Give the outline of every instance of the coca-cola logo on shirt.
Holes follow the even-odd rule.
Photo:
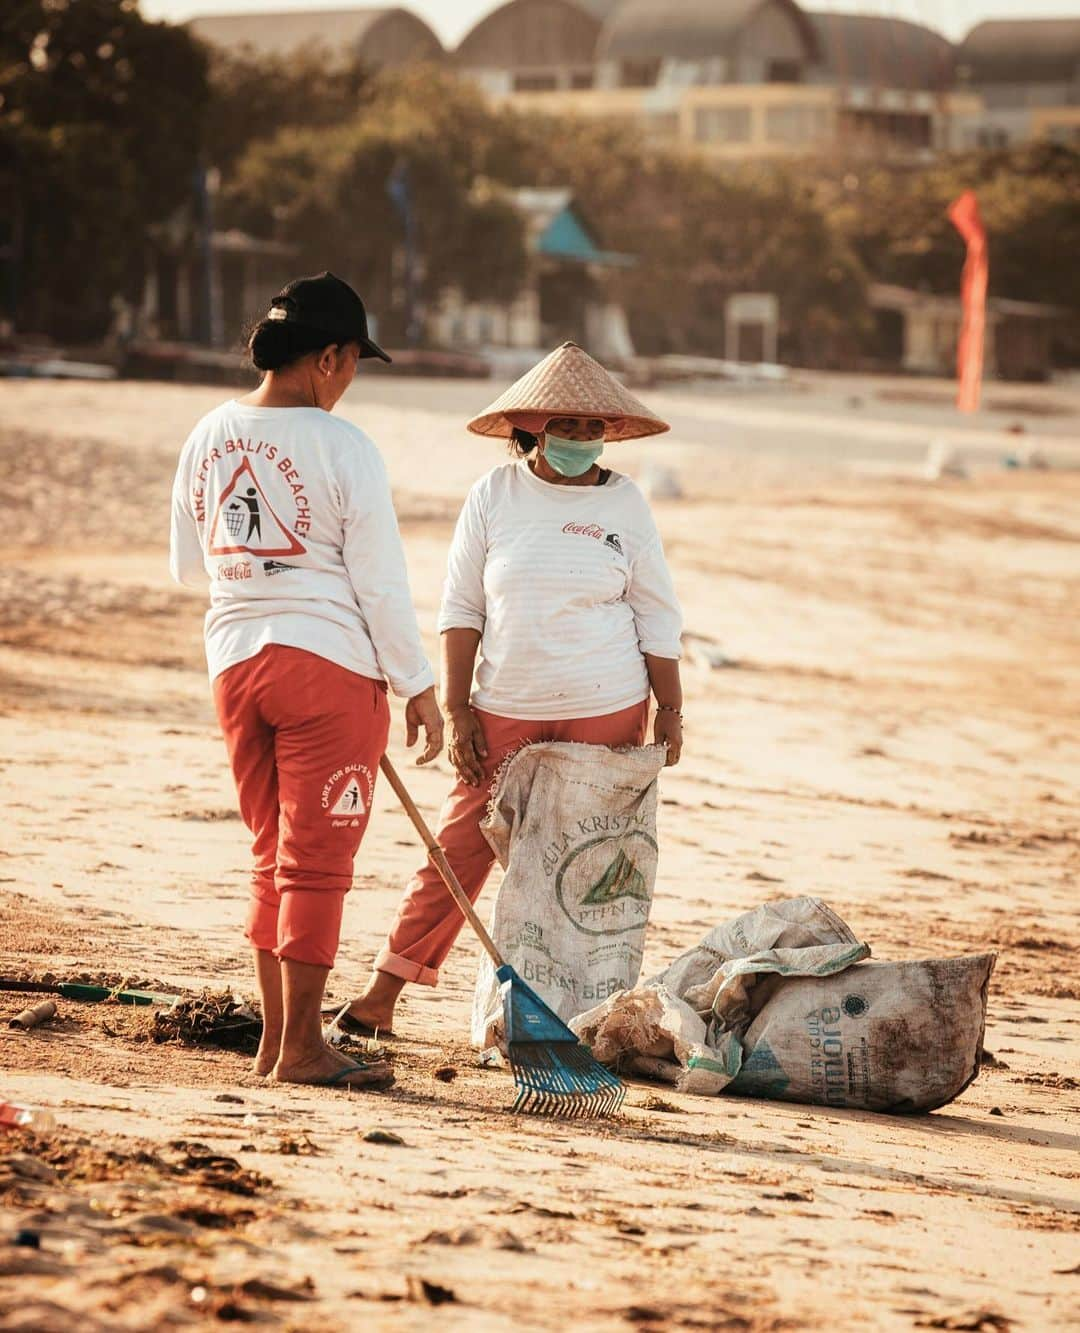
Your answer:
[[[595,524],[587,524],[567,522],[561,530],[565,533],[588,536],[598,540],[603,540],[606,530]]]

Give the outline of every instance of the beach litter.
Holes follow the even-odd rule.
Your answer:
[[[417,1275],[407,1275],[407,1299],[414,1302],[435,1306],[457,1302],[456,1293],[451,1289]]]
[[[317,1156],[322,1154],[323,1150],[307,1133],[301,1132],[283,1134],[279,1139],[275,1150],[279,1153],[288,1156]]]
[[[698,1095],[732,1094],[896,1113],[930,1111],[953,1101],[980,1071],[988,986],[995,959],[993,954],[896,962],[868,962],[870,950],[822,900],[804,897],[774,901],[718,926],[661,973],[578,1016],[570,1024],[599,1060],[624,1070],[674,1085],[678,1091]]]
[[[251,1007],[235,998],[230,991],[217,993],[205,992],[198,996],[178,1001],[167,1010],[155,1014],[150,1035],[153,1042],[159,1044],[172,1043],[184,1046],[210,1046],[252,1055],[256,1052],[262,1031],[262,1020]]]
[[[26,1008],[8,1022],[9,1028],[24,1031],[28,1031],[49,1022],[57,1016],[57,1007],[55,1001],[49,1000]]]
[[[51,1132],[56,1126],[55,1118],[52,1113],[42,1108],[4,1101],[0,1100],[0,1129],[24,1129],[39,1133]]]
[[[934,439],[929,444],[923,470],[926,479],[932,481],[946,479],[963,480],[969,478],[970,472],[959,452],[948,442],[940,439]]]
[[[517,1094],[511,1110],[516,1113],[570,1117],[602,1117],[618,1112],[626,1092],[620,1078],[597,1062],[572,1031],[506,961],[477,914],[442,849],[401,780],[388,756],[384,753],[379,765],[428,851],[428,855],[453,900],[480,941],[494,969],[501,1006],[502,1051],[509,1063]]]
[[[362,1137],[365,1142],[389,1146],[406,1146],[403,1138],[395,1132],[376,1127],[367,1131]]]
[[[541,743],[518,750],[500,770],[482,829],[505,872],[489,918],[489,930],[501,954],[560,1019],[566,1021],[610,995],[634,986],[639,978],[657,868],[656,817],[659,775],[665,760],[665,748],[653,745],[616,751],[604,746],[567,743]],[[482,958],[475,988],[472,1021],[472,1041],[481,1051],[503,1045],[501,986],[491,962]]]
[[[1008,452],[1002,459],[1002,466],[1007,469],[1013,470],[1022,469],[1046,471],[1050,465],[1049,459],[1045,453],[1032,443],[1025,443]],[[1022,433],[1022,426],[1019,432],[1014,433]]]
[[[342,1043],[346,1035],[342,1029],[341,1024],[351,1005],[352,1001],[348,999],[338,1010],[329,1024],[324,1024],[322,1034],[324,1042],[331,1046],[337,1046]]]
[[[40,978],[30,977],[16,978],[0,977],[0,992],[56,994],[68,999],[91,1003],[107,1001],[136,1006],[173,1005],[182,998],[175,994],[157,992],[150,989],[131,987],[126,979],[119,979],[112,983],[104,978],[98,981],[82,979],[62,981],[47,973]]]

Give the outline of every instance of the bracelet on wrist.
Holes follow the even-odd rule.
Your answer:
[[[680,707],[670,704],[656,703],[656,709],[657,713],[664,712],[669,712],[675,714],[680,722],[683,722],[683,713]]]

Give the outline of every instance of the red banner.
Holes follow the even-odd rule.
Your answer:
[[[983,368],[988,270],[988,251],[986,233],[979,214],[977,199],[973,191],[968,190],[956,199],[948,208],[948,217],[964,239],[968,249],[962,275],[962,321],[959,339],[957,367],[958,381],[957,409],[966,413],[978,410]]]

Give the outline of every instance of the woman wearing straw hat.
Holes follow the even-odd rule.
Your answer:
[[[669,766],[678,762],[682,745],[682,695],[679,672],[681,615],[653,517],[643,494],[630,479],[598,465],[605,443],[658,434],[669,429],[583,350],[568,342],[537,365],[468,426],[475,434],[509,438],[518,461],[497,467],[473,485],[459,519],[452,545],[439,623],[442,642],[442,687],[450,731],[449,753],[459,778],[443,808],[437,837],[461,883],[475,901],[495,859],[480,829],[495,772],[508,755],[528,742],[569,741],[614,746],[639,745],[645,741],[651,692],[657,702],[652,738],[667,747]],[[390,1030],[396,1000],[406,982],[434,985],[463,921],[430,862],[410,880],[371,982],[341,1021],[350,1031]]]

